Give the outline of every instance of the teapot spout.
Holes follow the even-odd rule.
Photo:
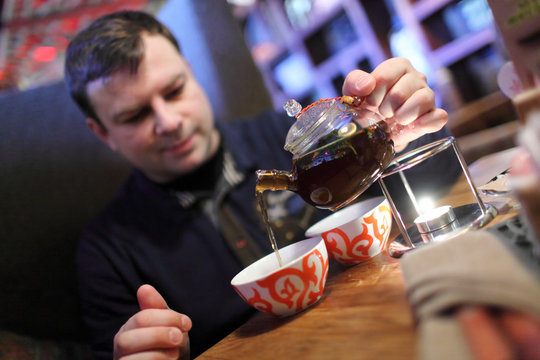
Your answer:
[[[292,174],[290,172],[281,170],[257,170],[256,173],[257,178],[256,187],[256,192],[261,193],[266,190],[275,191],[280,190],[284,190],[295,191],[296,189]]]

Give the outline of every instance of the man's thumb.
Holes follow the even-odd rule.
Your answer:
[[[376,79],[370,74],[361,70],[354,70],[348,74],[344,82],[342,90],[344,95],[358,96],[363,97],[370,95],[374,90],[376,86]]]
[[[137,292],[137,297],[139,305],[141,310],[150,309],[168,309],[168,306],[165,300],[153,286],[146,284],[141,286],[140,286]]]

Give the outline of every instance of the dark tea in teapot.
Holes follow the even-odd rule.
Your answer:
[[[386,167],[394,156],[393,144],[385,130],[376,123],[367,128],[362,128],[353,134],[325,145],[298,158],[293,160],[291,172],[296,184],[295,189],[289,189],[296,192],[307,202],[317,207],[335,210],[346,205],[370,186]]]

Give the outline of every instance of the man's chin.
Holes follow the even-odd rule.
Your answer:
[[[195,171],[203,165],[207,159],[201,157],[197,157],[191,156],[187,158],[184,158],[181,163],[177,163],[170,167],[170,171],[172,175],[176,175],[178,177],[186,175]]]
[[[203,163],[199,161],[191,161],[189,162],[183,162],[182,164],[176,163],[170,165],[160,170],[142,170],[150,179],[158,183],[165,183],[173,181],[194,171]]]

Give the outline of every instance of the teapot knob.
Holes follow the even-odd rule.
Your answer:
[[[301,111],[302,107],[300,103],[293,99],[290,99],[285,103],[283,107],[286,112],[287,112],[288,116],[293,117],[297,116]]]

